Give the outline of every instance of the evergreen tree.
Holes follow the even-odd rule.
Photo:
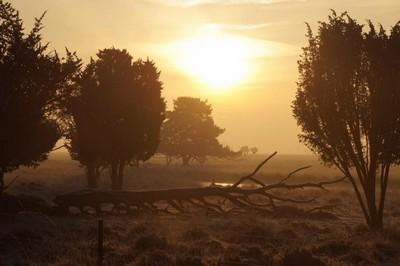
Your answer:
[[[24,32],[23,23],[18,13],[9,3],[0,1],[0,118],[1,125],[0,136],[0,193],[6,186],[4,179],[4,175],[22,166],[36,166],[42,161],[46,159],[49,153],[61,135],[61,131],[56,118],[56,111],[62,92],[70,81],[71,76],[75,73],[79,64],[74,55],[68,52],[66,60],[60,59],[55,52],[49,53],[47,44],[43,44],[41,34],[43,16],[36,20],[32,30],[26,34]]]

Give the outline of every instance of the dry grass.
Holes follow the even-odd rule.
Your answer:
[[[337,221],[323,221],[303,219],[271,219],[260,215],[248,214],[248,215],[225,217],[211,217],[203,215],[188,217],[162,216],[104,217],[105,227],[105,265],[284,265],[398,265],[400,261],[400,233],[398,227],[389,226],[384,235],[374,235],[368,232],[362,224]],[[35,265],[94,265],[96,261],[96,217],[46,217],[32,212],[1,216],[2,229],[7,225],[0,235],[0,258],[4,265],[24,264]]]
[[[280,265],[400,265],[400,215],[398,189],[395,185],[389,193],[387,202],[385,231],[383,235],[369,233],[365,227],[353,194],[347,186],[336,186],[329,193],[312,190],[297,192],[299,197],[305,196],[311,193],[321,197],[323,203],[340,205],[342,217],[334,219],[317,215],[313,217],[297,217],[293,209],[287,208],[285,215],[270,217],[257,214],[251,214],[222,217],[203,214],[188,216],[155,216],[151,215],[129,216],[104,216],[105,228],[105,265]],[[39,213],[24,212],[16,214],[0,214],[0,265],[96,265],[96,224],[98,217],[80,215],[64,217],[56,216],[49,217]],[[261,158],[256,156],[242,161],[214,161],[203,167],[182,168],[176,165],[165,169],[158,158],[137,169],[129,169],[126,176],[128,189],[150,189],[201,185],[204,182],[231,182],[254,167]],[[22,169],[17,174],[21,177],[10,192],[40,197],[50,202],[54,194],[81,188],[85,182],[82,171],[77,164],[66,159],[64,155],[53,155],[50,160],[36,170]],[[293,169],[308,164],[317,164],[311,157],[294,157],[285,165],[283,159],[288,160],[284,155],[282,161],[267,165],[261,174],[261,178],[267,181],[276,179]],[[296,180],[319,179],[315,176],[336,176],[335,172],[318,165],[312,174],[300,176]],[[102,180],[102,187],[108,187],[108,179],[105,175]]]

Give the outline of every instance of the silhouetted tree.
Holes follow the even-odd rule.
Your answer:
[[[174,106],[173,111],[167,113],[167,118],[162,126],[161,143],[158,151],[169,158],[176,157],[181,159],[183,165],[189,165],[190,161],[195,160],[203,164],[208,156],[218,157],[220,158],[232,156],[236,154],[227,146],[222,146],[217,139],[225,130],[216,126],[212,117],[212,109],[210,104],[198,98],[186,97],[179,97],[174,102]]]
[[[252,147],[250,150],[252,154],[256,154],[258,152],[258,148],[256,147]]]
[[[302,129],[301,140],[327,164],[336,166],[351,182],[369,227],[374,230],[382,229],[384,206],[390,168],[393,164],[397,164],[400,152],[400,23],[396,24],[388,36],[382,27],[377,31],[371,22],[367,33],[363,33],[363,27],[345,13],[339,16],[333,11],[327,22],[319,23],[318,35],[314,36],[309,26],[307,35],[309,43],[298,63],[300,76],[296,98],[293,104],[294,115]]]
[[[0,137],[0,193],[6,186],[4,182],[4,175],[22,166],[36,166],[47,157],[49,152],[61,135],[60,129],[56,120],[56,108],[63,90],[76,70],[78,63],[73,55],[67,51],[67,60],[60,59],[55,52],[51,53],[47,52],[47,44],[42,43],[41,31],[43,15],[35,21],[33,29],[26,34],[24,32],[23,23],[18,13],[9,3],[0,1],[0,117],[1,124]]]
[[[98,60],[92,60],[83,72],[81,77],[77,82],[78,93],[72,100],[70,106],[74,124],[70,137],[70,149],[74,158],[80,161],[87,168],[88,180],[89,185],[96,186],[99,173],[98,168],[105,164],[110,166],[112,189],[122,189],[124,167],[129,163],[148,160],[155,152],[159,143],[160,126],[165,116],[165,102],[161,96],[162,84],[159,79],[160,73],[151,60],[142,61],[141,59],[134,61],[127,51],[112,48],[98,51]]]
[[[103,157],[106,139],[103,126],[104,118],[102,114],[105,111],[101,96],[99,93],[97,81],[95,77],[94,69],[95,63],[92,61],[75,81],[75,90],[73,95],[69,99],[66,104],[67,112],[70,116],[69,125],[69,129],[67,135],[67,146],[72,159],[79,161],[84,168],[85,166],[88,187],[93,188],[97,187],[100,174],[101,168],[107,165]]]

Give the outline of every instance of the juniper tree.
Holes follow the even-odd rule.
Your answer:
[[[161,95],[162,85],[160,79],[160,72],[151,60],[133,60],[130,54],[125,50],[112,48],[98,51],[97,59],[90,62],[77,82],[78,91],[71,101],[70,108],[74,123],[70,138],[70,146],[73,157],[86,166],[88,175],[89,185],[95,186],[98,175],[98,167],[105,164],[110,165],[110,175],[113,189],[121,189],[123,184],[123,175],[125,166],[132,162],[148,160],[155,152],[158,146],[160,137],[160,127],[165,115],[165,102]]]
[[[372,230],[380,230],[383,225],[383,217],[385,200],[391,166],[398,163],[400,151],[400,23],[396,24],[388,34],[381,26],[378,30],[370,21],[366,32],[362,31],[364,27],[346,13],[338,15],[333,11],[326,22],[319,22],[318,32],[315,36],[308,25],[308,45],[303,50],[303,54],[298,63],[300,75],[296,97],[293,103],[293,113],[303,132],[299,136],[302,141],[327,164],[336,166],[351,182],[367,223]]]
[[[0,193],[5,188],[4,175],[22,166],[37,166],[41,161],[45,160],[62,133],[57,122],[56,109],[62,93],[73,74],[77,69],[78,61],[72,53],[67,52],[67,59],[63,60],[54,52],[48,52],[48,45],[43,43],[41,33],[43,15],[35,21],[33,28],[26,34],[24,30],[23,23],[18,13],[9,3],[0,1],[0,121],[1,125],[0,136]]]

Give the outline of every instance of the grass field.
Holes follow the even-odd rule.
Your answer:
[[[334,185],[329,191],[309,190],[297,192],[299,196],[306,196],[310,193],[319,196],[322,203],[333,203],[340,206],[340,214],[335,217],[325,217],[319,216],[299,217],[290,212],[275,216],[252,213],[236,215],[216,216],[201,212],[193,215],[157,215],[143,214],[135,216],[104,216],[105,228],[105,265],[378,265],[400,265],[400,200],[397,183],[393,181],[387,200],[385,232],[381,235],[368,232],[349,184]],[[88,215],[48,216],[40,213],[23,212],[16,214],[0,214],[0,265],[96,265],[96,229],[98,217]],[[157,157],[136,168],[127,168],[124,188],[132,190],[162,189],[176,187],[205,186],[212,182],[229,183],[252,171],[267,155],[255,155],[238,160],[212,160],[201,166],[181,167],[178,161],[166,168],[163,158]],[[59,152],[51,155],[49,159],[36,169],[21,169],[8,176],[7,181],[15,176],[19,177],[8,193],[33,195],[51,202],[55,195],[84,188],[85,180],[83,169],[66,154]],[[314,166],[294,177],[292,182],[315,181],[341,176],[337,171],[323,166],[312,156],[277,155],[261,171],[257,177],[267,183],[277,181],[296,168],[307,165]],[[109,188],[108,172],[103,172],[100,188]],[[392,174],[393,180],[398,177],[398,168]]]

